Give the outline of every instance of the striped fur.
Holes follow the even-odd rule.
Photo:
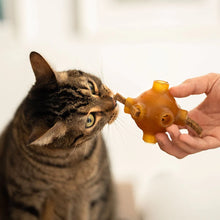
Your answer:
[[[32,51],[30,58],[33,70],[36,78],[36,82],[16,112],[14,117],[0,137],[0,219],[25,220],[56,220],[60,219],[73,220],[114,220],[115,201],[114,192],[106,147],[100,132],[104,125],[112,122],[116,118],[118,110],[111,91],[96,77],[81,71],[73,70],[61,72],[54,72],[41,55]],[[88,116],[95,119],[93,126]]]

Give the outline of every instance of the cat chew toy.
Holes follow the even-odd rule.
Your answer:
[[[187,125],[193,129],[200,136],[202,132],[202,128],[194,121],[188,117],[188,112],[178,107],[174,98],[169,91],[169,85],[167,82],[160,80],[156,80],[153,84],[152,89],[146,91],[136,98],[125,98],[118,93],[114,97],[114,99],[125,105],[124,106],[124,112],[130,114],[140,129],[143,130],[143,141],[150,143],[156,143],[155,134],[161,132],[166,132],[166,127],[167,127],[173,124],[181,125],[182,126]]]

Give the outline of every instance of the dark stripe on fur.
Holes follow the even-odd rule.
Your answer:
[[[73,146],[78,140],[84,136],[82,133],[81,135],[77,136],[72,143]]]
[[[59,118],[65,119],[71,115],[71,114],[76,112],[78,108],[88,105],[89,101],[89,97],[81,92],[81,88],[77,88],[69,85],[64,85],[66,86],[51,88],[38,88],[34,86],[26,101],[27,105],[27,109],[33,109],[32,113],[29,117],[30,119],[35,118],[45,118],[48,124],[53,124],[55,119],[58,115]]]
[[[61,87],[59,91],[57,93],[57,97],[52,98],[53,100],[50,107],[51,107],[51,111],[52,111],[58,116],[63,119],[65,119],[70,116],[73,112],[74,113],[81,107],[88,105],[89,103],[88,97],[85,95],[78,89],[77,88],[66,85],[65,87]]]
[[[75,92],[80,96],[81,96],[82,98],[86,96],[81,92],[82,87],[81,89],[80,87],[80,89],[73,86],[68,85],[64,85],[66,86],[60,87],[60,89],[59,93],[63,91],[61,90],[70,89]],[[88,89],[87,87],[86,89]]]
[[[34,207],[32,206],[28,206],[20,202],[11,201],[10,207],[11,206],[13,208],[19,209],[29,213],[39,218],[40,215],[38,210]]]
[[[35,152],[35,151],[31,149],[32,152],[37,154],[41,156],[42,158],[37,157],[33,154],[32,156],[32,154],[28,154],[31,159],[32,157],[32,159],[40,164],[44,165],[49,166],[60,168],[64,168],[69,166],[69,164],[68,163],[60,164],[55,164],[53,161],[53,163],[48,161],[47,159],[50,158],[57,159],[55,158],[64,159],[66,158],[66,156],[64,157],[57,156],[53,157],[49,157],[45,155],[38,152]],[[46,180],[47,179],[38,179],[43,182],[48,183]],[[43,170],[39,169],[38,172],[40,172],[44,174]]]
[[[108,201],[109,191],[110,190],[108,185],[107,185],[105,190],[102,196],[95,200],[91,201],[90,206],[92,208],[97,204],[100,202],[106,203]]]
[[[60,219],[64,219],[63,216],[60,215],[56,209],[55,208],[54,212],[56,216]]]
[[[79,111],[76,110],[84,106],[86,106],[88,105],[88,102],[79,102],[78,100],[77,105],[73,106],[72,105],[72,109],[68,109],[65,111],[61,113],[58,113],[58,116],[63,119],[65,119],[69,117],[70,115],[77,112],[77,114],[85,115],[88,113],[82,113]]]
[[[67,110],[63,113],[59,115],[62,119],[66,119],[69,115],[76,112],[76,109],[69,109],[71,110]]]

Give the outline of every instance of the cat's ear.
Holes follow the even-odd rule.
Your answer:
[[[66,134],[67,128],[66,126],[63,122],[59,121],[55,123],[53,127],[46,130],[46,128],[39,126],[41,127],[35,127],[35,129],[33,129],[32,133],[30,136],[29,141],[30,145],[43,146],[53,143],[54,140],[62,137]],[[36,138],[38,139],[35,139]]]
[[[35,75],[36,81],[37,83],[42,84],[49,84],[54,82],[54,83],[56,82],[56,78],[54,72],[50,66],[44,58],[38,53],[33,51],[33,52],[30,53],[30,59],[31,65]]]

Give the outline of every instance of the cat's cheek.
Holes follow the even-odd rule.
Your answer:
[[[119,108],[117,105],[116,107],[112,114],[108,123],[108,124],[112,124],[117,118],[119,113]]]

